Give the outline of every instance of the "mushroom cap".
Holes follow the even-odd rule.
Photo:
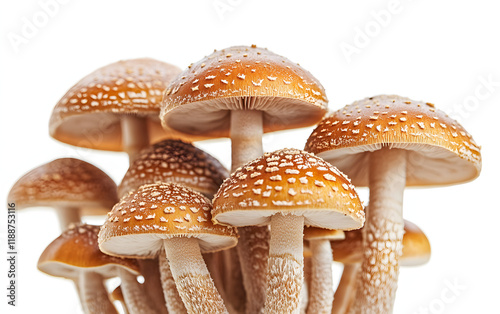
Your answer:
[[[237,234],[234,228],[212,224],[210,211],[212,207],[210,201],[203,195],[179,184],[171,183],[156,183],[142,186],[121,199],[108,214],[108,219],[103,225],[99,234],[99,246],[102,251],[111,255],[148,258],[155,257],[163,245],[163,240],[175,237],[185,237],[198,238],[201,252],[212,252],[236,246],[237,240]]]
[[[166,132],[161,126],[158,116],[163,93],[170,80],[181,71],[178,67],[156,60],[147,58],[120,61],[100,68],[86,76],[70,89],[55,106],[50,119],[49,128],[50,136],[62,142],[81,147],[112,151],[122,151],[122,134],[120,122],[120,115],[135,115],[147,118],[148,131],[151,143],[167,138],[179,137],[179,133]]]
[[[318,228],[308,226],[304,228],[304,240],[310,240],[308,241],[317,240],[329,240],[333,241],[338,240],[344,240],[345,238],[345,233],[341,230]]]
[[[72,158],[61,158],[42,165],[32,170],[23,176],[14,184],[9,193],[8,200],[16,203],[16,208],[20,209],[30,207],[46,206],[49,207],[73,207],[79,209],[82,215],[105,215],[113,205],[118,202],[116,183],[105,173],[91,164],[81,160]]]
[[[356,186],[368,186],[368,160],[370,152],[386,147],[407,150],[406,185],[411,186],[448,185],[473,180],[479,175],[481,168],[480,148],[461,125],[441,111],[436,109],[433,104],[416,101],[395,95],[381,95],[354,102],[324,118],[312,133],[306,143],[305,150],[312,152],[334,164],[348,175]]]
[[[188,134],[216,137],[225,137],[229,136],[231,110],[259,110],[263,112],[263,127],[266,132],[309,126],[318,122],[327,111],[327,98],[323,87],[308,71],[285,58],[262,48],[242,46],[235,46],[215,52],[192,65],[173,80],[166,90],[160,116],[163,125]]]
[[[130,166],[118,188],[119,197],[121,197],[145,184],[149,184],[159,182],[172,182],[182,184],[211,198],[217,191],[224,179],[228,177],[228,172],[218,160],[207,153],[191,144],[178,140],[164,140],[149,147],[143,150]]]
[[[429,241],[424,232],[414,224],[404,219],[403,253],[399,260],[400,266],[413,266],[422,265],[428,262],[430,258],[431,250]],[[354,230],[353,231],[345,232],[345,239],[343,240],[331,242],[334,260],[345,264],[360,263],[363,259],[362,229]]]
[[[117,276],[117,270],[121,267],[136,275],[140,275],[137,261],[133,259],[127,259],[106,255],[99,250],[97,238],[100,226],[84,224],[77,224],[71,226],[66,230],[62,234],[49,244],[40,257],[37,266],[39,270],[50,275],[58,277],[64,277],[70,279],[76,279],[82,270],[96,272],[105,278],[109,278]]]
[[[270,153],[266,153],[262,156],[237,169],[221,186],[213,201],[214,207],[212,214],[216,223],[237,226],[252,226],[269,224],[271,216],[277,213],[299,215],[304,216],[305,225],[329,229],[351,230],[362,227],[365,218],[363,209],[357,193],[347,177],[331,165],[315,155],[296,149],[283,149]]]

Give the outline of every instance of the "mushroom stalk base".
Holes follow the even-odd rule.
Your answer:
[[[175,282],[170,269],[170,266],[166,257],[164,250],[161,250],[159,258],[159,263],[161,278],[162,288],[167,309],[169,313],[176,313],[178,314],[187,313],[187,311],[176,287]]]
[[[304,217],[302,216],[276,214],[271,217],[271,233],[266,292],[265,313],[289,313],[296,314],[300,312],[300,298],[302,285],[304,281],[303,274],[303,239]]]
[[[96,273],[83,271],[80,273],[79,280],[80,290],[82,305],[84,313],[89,314],[99,313],[108,314],[118,314],[116,309],[111,302],[108,296],[108,292],[104,286],[102,276]]]
[[[149,136],[148,131],[147,122],[146,118],[139,117],[131,114],[126,114],[121,117],[122,143],[123,149],[129,156],[129,161],[130,165],[134,161],[141,150],[149,145]]]
[[[220,295],[215,287],[201,254],[197,239],[193,238],[171,238],[163,241],[168,262],[180,296],[186,308],[188,313],[228,313],[226,308]]]
[[[333,288],[332,259],[332,250],[329,240],[310,240],[310,246],[312,253],[312,268],[309,304],[307,311],[308,314],[318,314],[322,313],[326,314],[330,314],[332,306],[334,294]]]
[[[351,307],[355,298],[356,290],[356,282],[361,266],[360,262],[354,264],[345,264],[339,284],[334,296],[334,300],[332,306],[332,314],[341,314],[348,313],[349,308]]]
[[[136,276],[132,274],[128,271],[120,268],[118,272],[119,276],[121,280],[121,288],[127,308],[130,313],[145,314],[153,314],[157,313],[150,304],[151,300],[150,299],[141,285],[137,280]]]
[[[402,242],[404,231],[404,224],[402,216],[403,195],[406,181],[406,154],[404,150],[383,148],[370,154],[369,185],[370,190],[369,205],[366,215],[366,221],[363,230],[363,240],[364,256],[361,268],[361,273],[357,287],[356,300],[350,313],[367,313],[374,314],[381,313],[386,314],[392,312],[396,292],[399,269],[399,259],[402,254]]]

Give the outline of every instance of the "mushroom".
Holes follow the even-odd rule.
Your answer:
[[[124,314],[128,314],[129,312],[126,304],[124,298],[123,293],[121,289],[121,286],[119,285],[111,292],[109,296],[112,302],[117,301],[122,306],[124,313]]]
[[[256,226],[269,224],[271,233],[266,292],[265,313],[298,313],[303,276],[303,225],[315,226],[321,228],[345,230],[360,228],[364,221],[364,213],[358,196],[348,178],[334,167],[312,154],[294,149],[282,149],[256,159],[235,172],[223,183],[214,199],[213,219],[216,223],[235,226]]]
[[[332,249],[329,241],[337,240],[341,240],[345,238],[343,231],[317,228],[313,227],[306,227],[304,230],[304,239],[309,242],[311,253],[311,272],[309,280],[310,284],[310,288],[307,313],[314,314],[325,313],[330,314],[334,296],[332,267],[333,262],[332,257]]]
[[[138,156],[132,163],[118,187],[119,196],[122,197],[143,185],[159,182],[172,182],[182,184],[210,198],[216,193],[224,178],[228,177],[228,172],[219,161],[207,153],[189,143],[180,140],[166,139],[142,150]],[[145,278],[145,287],[159,309],[164,308],[166,303],[171,312],[177,313],[183,304],[172,281],[173,291],[162,291],[158,261],[158,259],[143,259],[139,261],[141,272]],[[210,269],[216,265],[208,265]],[[166,269],[162,273],[171,272]],[[216,280],[217,287],[221,286]],[[168,294],[167,300],[163,297]],[[168,263],[163,263],[166,268]]]
[[[126,195],[109,213],[107,221],[103,225],[99,234],[99,245],[101,250],[107,254],[126,257],[149,258],[157,256],[161,249],[165,250],[171,271],[180,295],[188,313],[226,313],[227,311],[219,294],[215,287],[200,252],[215,251],[235,246],[237,242],[236,231],[232,228],[212,224],[210,211],[212,207],[210,201],[201,194],[183,186],[173,183],[156,183],[142,186],[137,190]],[[166,259],[161,259],[160,270],[166,269],[162,266]],[[167,277],[162,274],[162,278]]]
[[[172,78],[179,73],[180,69],[173,65],[149,58],[142,58],[116,62],[100,68],[86,76],[70,89],[55,106],[50,119],[49,130],[51,136],[60,141],[69,144],[87,148],[112,151],[124,151],[128,153],[131,161],[142,148],[154,142],[170,137],[177,137],[181,134],[163,130],[158,119],[161,98],[164,90]]]
[[[100,227],[86,224],[77,224],[70,227],[51,243],[47,247],[41,255],[37,266],[39,270],[52,276],[63,277],[75,280],[77,278],[80,285],[80,296],[84,313],[117,313],[109,298],[108,294],[103,283],[104,279],[118,276],[122,279],[121,287],[127,307],[132,313],[154,313],[145,301],[146,297],[143,293],[135,277],[140,274],[136,260],[119,258],[103,254],[99,249],[97,243],[97,237]]]
[[[449,185],[472,180],[479,175],[481,167],[480,149],[464,128],[445,114],[435,108],[433,104],[415,101],[395,95],[381,95],[357,101],[335,112],[321,121],[307,141],[306,150],[314,153],[335,165],[349,176],[356,186],[370,186],[370,208],[368,212],[364,238],[364,260],[362,266],[361,285],[357,292],[354,312],[371,313],[391,313],[397,288],[398,262],[402,250],[403,224],[402,211],[404,186]],[[387,246],[387,250],[376,249],[382,245]]]
[[[55,209],[58,215],[61,230],[65,230],[73,223],[80,223],[80,215],[105,215],[112,206],[118,201],[116,184],[109,176],[95,166],[81,160],[72,158],[61,158],[42,165],[23,175],[12,187],[8,196],[9,203],[15,202],[17,210],[32,207],[51,207]]]
[[[195,63],[174,79],[165,92],[160,118],[164,127],[188,134],[231,138],[232,172],[247,162],[259,157],[263,154],[262,141],[262,132],[267,132],[309,126],[319,121],[326,112],[327,100],[323,87],[311,74],[298,65],[265,49],[254,46],[237,46],[217,51]],[[267,259],[269,232],[267,227],[238,228],[240,238],[237,248],[248,302],[246,313],[259,313],[264,306],[265,296],[265,271]],[[236,294],[230,299],[238,301],[242,296],[237,287],[227,287],[228,292]],[[236,310],[242,310],[243,304],[235,304]]]
[[[345,232],[345,239],[333,242],[331,242],[332,249],[335,253],[334,260],[344,264],[344,268],[340,282],[336,291],[332,309],[332,314],[348,313],[354,301],[357,287],[356,282],[361,266],[363,259],[363,252],[362,229]],[[429,241],[424,232],[416,225],[408,220],[404,220],[404,230],[402,255],[400,259],[400,265],[404,267],[407,266],[417,266],[425,264],[429,261],[431,253],[431,249]]]

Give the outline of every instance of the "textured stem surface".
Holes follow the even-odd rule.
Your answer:
[[[79,209],[78,208],[70,207],[60,207],[55,209],[58,217],[59,222],[61,231],[64,231],[68,229],[71,224],[77,224],[81,222],[81,218]]]
[[[136,116],[132,114],[126,114],[121,117],[122,141],[123,150],[129,155],[129,163],[131,164],[136,158],[141,149],[149,146],[149,137],[147,124],[147,120],[144,118]]]
[[[143,314],[152,314],[157,313],[152,305],[152,302],[141,285],[137,280],[136,276],[132,274],[128,271],[120,268],[118,272],[121,280],[121,289],[123,294],[124,300],[128,310],[132,313]]]
[[[387,314],[392,312],[396,292],[399,269],[399,258],[402,254],[402,241],[404,230],[404,224],[402,216],[403,194],[406,181],[406,154],[404,150],[384,148],[371,153],[370,158],[369,182],[370,194],[369,207],[366,213],[366,221],[363,230],[363,237],[364,257],[361,268],[360,282],[357,287],[356,301],[352,308],[351,313]]]
[[[287,215],[276,214],[271,217],[271,234],[269,255],[265,309],[265,313],[287,313],[296,314],[300,312],[300,302],[301,288],[304,281],[303,274],[303,236],[304,220],[303,216]]]
[[[358,277],[361,267],[361,263],[356,263],[354,264],[345,264],[339,284],[337,290],[335,291],[333,303],[332,308],[332,314],[343,314],[347,313],[353,302],[355,298],[356,290],[356,281]]]
[[[330,314],[334,296],[333,285],[332,262],[333,264],[331,244],[329,240],[310,240],[310,246],[312,253],[312,268],[309,304],[307,311],[308,314],[318,314],[323,313]]]
[[[189,313],[228,313],[223,301],[212,280],[201,254],[197,239],[193,238],[172,238],[163,241],[168,262],[180,296]]]
[[[157,258],[150,259],[138,259],[138,262],[142,276],[144,277],[144,281],[143,288],[151,301],[153,302],[153,306],[156,310],[158,314],[167,314],[168,312],[165,303],[161,281],[161,277],[159,267],[159,263]]]
[[[162,288],[167,309],[169,313],[173,313],[178,314],[187,313],[186,308],[179,294],[173,277],[170,268],[168,261],[165,254],[165,250],[161,250],[159,258],[159,263],[161,278]]]
[[[119,314],[110,300],[104,285],[102,276],[97,273],[86,271],[82,271],[79,277],[79,281],[82,306],[84,313],[89,314],[101,313],[104,314]]]
[[[232,157],[232,161],[231,172],[234,172],[237,168],[254,159],[263,155],[262,140],[263,128],[262,115],[262,111],[250,110],[235,110],[231,112],[230,130]]]

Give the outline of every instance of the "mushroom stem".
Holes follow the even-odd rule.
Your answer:
[[[109,298],[108,293],[104,285],[102,276],[97,273],[86,271],[81,271],[79,276],[80,294],[80,300],[81,300],[84,313],[89,314],[97,313],[110,314],[119,314],[113,305]]]
[[[168,313],[167,309],[165,305],[166,304],[162,290],[161,277],[159,267],[159,263],[157,258],[152,259],[148,258],[149,259],[138,259],[138,262],[141,273],[144,278],[144,282],[143,287],[152,302],[154,307],[157,311],[157,313],[167,314]]]
[[[161,250],[159,256],[159,266],[161,276],[162,288],[167,309],[169,313],[176,313],[178,314],[187,313],[187,311],[176,287],[174,279],[171,272],[170,266],[167,259],[165,254],[165,250]]]
[[[310,246],[312,253],[312,268],[309,304],[307,311],[308,314],[316,314],[323,313],[330,314],[334,296],[333,285],[332,262],[333,264],[332,255],[332,251],[330,241],[325,239],[317,240],[310,240]]]
[[[301,289],[303,282],[303,239],[304,217],[291,214],[287,215],[278,214],[271,216],[271,234],[268,267],[265,313],[288,313],[297,314],[300,310],[300,301]]]
[[[118,271],[119,276],[121,280],[121,288],[127,308],[131,313],[144,314],[152,314],[157,313],[150,305],[150,300],[148,296],[137,280],[136,276],[124,269],[120,267]]]
[[[129,156],[129,161],[130,165],[134,161],[141,150],[149,145],[149,137],[147,124],[147,120],[141,117],[139,117],[133,114],[124,114],[121,118],[122,139],[122,143],[123,149]]]
[[[356,281],[360,271],[361,267],[361,263],[355,263],[353,264],[345,264],[339,284],[334,296],[332,307],[332,314],[342,314],[347,313],[353,302],[355,297],[356,291]]]
[[[266,273],[268,256],[269,238],[269,232],[267,227],[255,227],[254,226],[237,228],[240,236],[238,243],[237,248],[247,302],[246,307],[246,314],[261,313],[265,305]],[[263,129],[263,117],[261,111],[253,110],[235,110],[231,112],[230,130],[232,153],[232,173],[239,167],[263,155],[262,141]],[[236,301],[235,308],[237,309],[245,306],[240,303],[246,301],[241,298],[241,288],[228,290],[228,295],[235,295],[229,299]],[[239,302],[234,298],[240,298]],[[236,296],[237,292],[240,296]]]
[[[61,231],[64,231],[68,229],[71,224],[76,224],[81,222],[81,220],[80,213],[78,208],[70,207],[59,207],[55,209],[57,214],[60,227]]]
[[[223,301],[216,288],[212,280],[202,257],[197,239],[193,238],[188,238],[180,237],[163,240],[165,250],[167,259],[180,296],[189,313],[228,313]]]
[[[399,271],[399,259],[402,254],[402,242],[404,231],[404,222],[402,216],[403,195],[406,181],[406,154],[404,150],[386,148],[370,153],[369,170],[369,183],[370,193],[369,202],[370,206],[366,214],[366,222],[363,231],[363,241],[364,255],[356,295],[356,301],[351,312],[356,313],[369,313],[373,314],[380,313],[392,313],[396,290]]]

